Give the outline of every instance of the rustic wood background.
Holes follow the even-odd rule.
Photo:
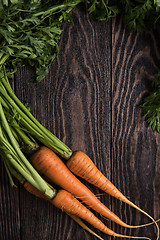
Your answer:
[[[34,116],[46,127],[62,140],[73,150],[81,149],[88,154],[99,168],[127,197],[156,219],[160,218],[160,135],[147,128],[139,105],[151,87],[153,77],[160,67],[160,29],[141,34],[131,33],[124,27],[120,17],[105,22],[98,22],[90,19],[83,4],[73,11],[73,24],[65,24],[60,44],[60,54],[57,60],[53,62],[49,74],[45,80],[38,84],[30,83],[31,72],[28,67],[19,70],[16,74],[12,85],[17,96],[23,101],[29,102]],[[85,231],[75,223],[64,213],[56,209],[48,203],[31,195],[19,185],[15,188],[10,187],[8,178],[1,160],[0,165],[0,239],[5,240],[72,240],[91,240],[97,239]],[[128,223],[136,225],[151,221],[147,217],[130,207],[108,196],[91,185],[85,184],[112,210]],[[145,236],[156,239],[156,230],[153,226],[137,229],[125,229],[97,215],[101,220],[118,233],[139,236]],[[105,240],[111,238],[96,230]]]

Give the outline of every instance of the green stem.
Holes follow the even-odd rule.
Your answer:
[[[59,145],[55,144],[52,139],[51,140],[48,136],[41,132],[39,133],[26,121],[25,121],[23,117],[21,120],[20,118],[20,121],[23,127],[24,127],[29,131],[31,135],[42,143],[47,147],[49,148],[58,154],[59,154],[62,156],[65,156],[63,155],[62,155],[64,152],[63,150],[59,148]],[[60,154],[61,153],[62,151],[62,154]]]
[[[25,176],[25,179],[26,177],[27,181],[31,181],[33,178],[36,183],[37,187],[37,188],[47,196],[52,199],[55,195],[56,194],[54,189],[51,189],[48,185],[41,177],[38,173],[29,162],[21,151],[18,144],[11,131],[7,121],[5,117],[3,109],[1,103],[0,104],[0,117],[5,130],[10,140],[11,144],[15,150],[18,156],[21,160],[24,165],[25,166],[26,166],[30,173],[29,175],[28,172]],[[11,159],[9,160],[14,161],[14,165],[15,165],[17,170],[24,176],[23,174],[27,173],[26,172],[18,163],[11,158]],[[18,157],[16,156],[15,156],[16,158]],[[32,182],[31,184],[33,184]],[[8,157],[9,159],[9,156]]]
[[[24,166],[17,155],[17,154],[12,146],[3,136],[2,130],[0,127],[0,135],[1,151],[1,155],[5,160],[9,162],[9,164],[13,164],[12,165],[18,172],[22,174],[22,176],[26,179],[32,184],[36,187],[38,187],[37,183],[36,182],[33,178],[29,172]]]
[[[72,3],[68,3],[55,6],[52,7],[45,11],[43,11],[33,14],[33,16],[37,17],[41,15],[47,15],[57,11],[57,10],[61,10],[67,8],[67,7],[71,7],[72,9],[82,1],[75,1],[75,4],[74,2]]]
[[[11,118],[10,113],[6,112],[8,113],[6,113],[7,119],[11,119],[11,121],[9,121],[10,128],[12,132],[12,133],[22,149],[22,152],[27,154],[31,154],[37,150],[38,150],[39,146],[33,137],[31,137],[28,133],[27,135],[27,131],[22,130],[22,129],[15,119],[16,118]]]
[[[4,53],[1,51],[0,54],[0,59],[1,59]]]
[[[23,167],[26,172],[30,172],[28,170],[20,160],[17,155],[17,153],[11,144],[9,143],[8,136],[6,136],[6,132],[4,132],[4,129],[2,132],[2,126],[0,126],[0,142],[1,142],[3,147],[2,148],[2,150],[6,149],[5,150],[11,153],[13,154],[11,155],[17,156],[17,160],[20,166]],[[4,147],[4,149],[3,148]]]
[[[22,140],[23,141],[23,145],[22,146],[23,150],[21,150],[25,153],[27,153],[31,154],[39,148],[39,145],[34,141],[35,142],[31,141],[31,139],[23,132],[25,131],[23,131],[19,128],[15,128],[15,129]]]
[[[8,166],[6,161],[4,160],[3,160],[6,171],[9,178],[10,183],[12,187],[15,186],[13,179]]]
[[[0,57],[0,65],[3,65],[8,58],[10,56],[7,54],[2,57]]]
[[[17,172],[11,163],[9,162],[7,157],[6,156],[2,156],[4,164],[8,173],[9,173],[8,176],[10,175],[10,178],[12,178],[11,174],[12,175],[22,184],[24,184],[25,180],[26,181],[22,175],[18,172]],[[11,185],[14,186],[16,185],[14,183],[13,185],[14,181],[12,184],[12,180],[11,183]]]
[[[30,174],[29,174],[17,163],[16,156],[14,160],[14,157],[8,154],[6,156],[8,160],[15,168],[19,173],[21,173],[22,176],[36,188],[40,190],[41,192],[42,190],[39,185]],[[52,198],[52,195],[49,197]]]
[[[9,111],[9,109],[8,104],[2,99],[4,98],[1,98],[1,102],[3,107],[8,111]]]
[[[2,95],[3,93],[3,95],[8,101],[17,111],[22,117],[23,118],[27,121],[29,125],[33,127],[38,133],[46,136],[53,141],[52,148],[55,149],[58,148],[58,152],[63,158],[68,159],[69,159],[72,154],[72,151],[61,141],[54,135],[37,121],[33,116],[28,110],[16,96],[13,92],[10,86],[4,78],[2,76],[1,81],[3,84],[8,93],[8,95],[2,88],[1,86],[0,91]],[[10,98],[9,96],[10,94]],[[56,145],[56,148],[55,147]]]

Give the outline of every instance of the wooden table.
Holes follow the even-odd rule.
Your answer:
[[[124,27],[120,17],[105,22],[99,22],[91,20],[82,5],[73,11],[73,24],[65,24],[61,40],[59,44],[60,50],[59,56],[51,66],[49,74],[45,80],[38,84],[30,83],[31,71],[29,67],[19,69],[15,76],[12,86],[16,94],[23,102],[27,101],[30,105],[34,116],[47,128],[68,145],[73,151],[78,149],[87,153],[98,167],[128,198],[150,214],[156,219],[160,218],[160,149],[159,145],[160,135],[147,128],[142,112],[138,105],[142,103],[144,97],[150,89],[153,77],[160,67],[160,29],[143,34],[131,33]],[[89,240],[97,239],[82,229],[62,211],[56,209],[48,203],[31,195],[19,185],[15,188],[11,188],[3,165],[1,160],[0,170],[0,240],[7,240]],[[130,207],[110,197],[89,184],[85,183],[100,199],[106,205],[128,223],[135,225],[142,224],[150,221],[147,217]],[[147,236],[155,240],[156,232],[154,226],[137,229],[125,229],[105,219],[97,214],[100,219],[116,232],[123,234],[139,236]],[[104,239],[112,239],[96,230]]]

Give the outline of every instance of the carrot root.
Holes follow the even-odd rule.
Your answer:
[[[38,197],[48,200],[50,202],[56,207],[60,209],[73,217],[76,216],[75,219],[81,224],[84,226],[83,223],[77,218],[81,218],[86,221],[99,230],[111,236],[118,237],[126,238],[145,239],[150,240],[150,238],[144,237],[137,237],[124,235],[116,233],[104,225],[92,212],[83,205],[70,193],[64,190],[60,190],[58,191],[56,196],[52,199],[49,199],[37,189],[28,182],[25,182],[24,187],[27,191]]]
[[[97,234],[93,231],[85,224],[84,223],[80,218],[75,215],[71,214],[67,214],[76,222],[84,229],[90,233],[98,238],[98,239],[103,240],[105,239],[102,238]]]
[[[34,153],[30,159],[30,160],[32,164],[40,174],[41,174],[48,177],[47,178],[55,184],[69,192],[77,198],[81,199],[83,202],[100,214],[122,226],[130,228],[133,227],[125,223],[115,214],[111,211],[103,204],[100,201],[85,185],[81,183],[56,154],[51,150],[43,146],[35,153]]]
[[[157,231],[157,240],[159,239],[159,228],[157,223],[152,216],[151,216],[136,205],[130,201],[113,185],[98,169],[93,162],[84,152],[80,151],[75,151],[67,162],[66,164],[69,169],[76,175],[84,179],[97,187],[108,194],[124,202],[133,207],[144,214],[148,217],[154,222],[146,224],[145,224],[137,226],[130,226],[130,228],[139,227],[143,227],[154,223],[156,227]]]

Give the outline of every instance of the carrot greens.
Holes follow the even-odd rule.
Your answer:
[[[0,120],[1,118],[0,125],[0,144],[1,154],[4,160],[6,169],[10,179],[11,179],[12,184],[13,183],[10,172],[11,173],[15,176],[14,174],[16,170],[18,173],[18,177],[19,179],[19,174],[23,176],[25,180],[29,181],[30,183],[50,198],[53,198],[55,195],[55,190],[50,187],[40,176],[36,170],[33,167],[26,158],[20,149],[18,143],[14,137],[10,128],[2,107],[1,100],[0,103]]]
[[[70,149],[55,136],[37,121],[30,112],[25,106],[16,96],[13,92],[8,81],[8,79],[5,71],[2,73],[1,71],[0,80],[0,95],[3,101],[2,102],[3,106],[8,113],[9,119],[14,118],[14,122],[16,119],[18,123],[14,123],[14,125],[16,124],[16,128],[20,127],[21,128],[25,129],[25,131],[28,131],[31,135],[37,139],[45,145],[53,150],[63,157],[67,159],[71,156],[72,153]]]
[[[6,68],[11,69],[14,73],[17,69],[17,66],[22,66],[25,64],[32,66],[36,70],[34,79],[38,82],[42,80],[48,73],[49,67],[51,63],[57,56],[59,51],[58,48],[58,44],[62,31],[62,25],[64,22],[69,20],[69,14],[72,9],[80,2],[79,0],[73,1],[56,1],[56,5],[53,5],[52,1],[45,1],[44,3],[41,1],[22,1],[14,1],[12,2],[4,1],[4,4],[1,4],[0,11],[0,39],[1,43],[0,48],[0,65],[5,64]]]

